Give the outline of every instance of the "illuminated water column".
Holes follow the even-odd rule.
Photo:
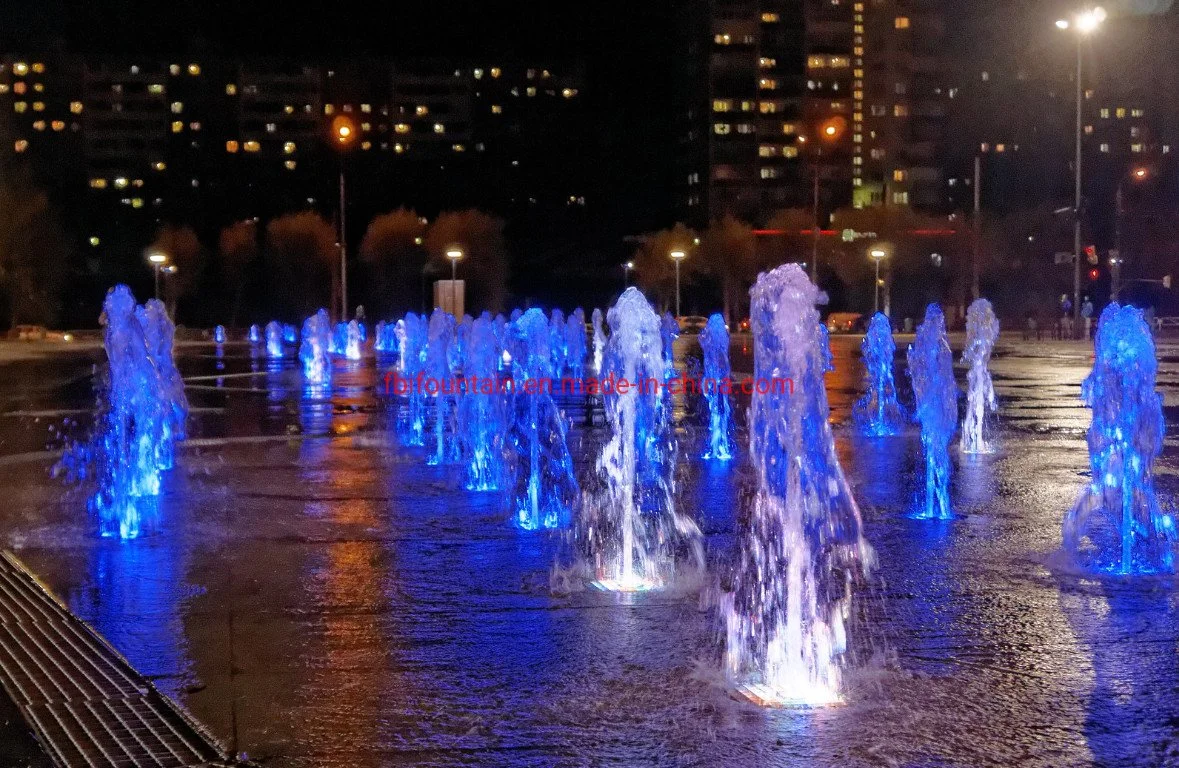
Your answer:
[[[486,316],[474,321],[466,344],[463,364],[464,388],[459,400],[458,417],[458,433],[462,446],[462,458],[467,470],[466,486],[468,490],[485,491],[501,489],[503,481],[505,464],[505,441],[508,430],[506,400],[498,379],[499,353],[492,320]]]
[[[1162,449],[1165,430],[1162,396],[1156,390],[1157,362],[1153,338],[1140,310],[1112,303],[1103,310],[1096,335],[1094,365],[1081,390],[1084,401],[1093,411],[1087,438],[1090,456],[1091,480],[1065,517],[1063,535],[1065,549],[1085,567],[1122,574],[1175,571],[1175,551],[1178,542],[1174,518],[1160,509],[1153,482],[1153,466]]]
[[[966,413],[963,422],[960,449],[963,453],[975,454],[992,453],[993,447],[986,438],[986,414],[997,410],[989,364],[994,347],[999,335],[999,323],[989,301],[980,298],[973,302],[967,311],[967,338],[961,361],[969,365]]]
[[[704,358],[702,389],[709,411],[709,440],[703,455],[703,459],[730,460],[733,456],[732,434],[733,430],[731,405],[729,391],[731,374],[729,358],[730,336],[722,314],[712,314],[700,335],[700,342]]]
[[[907,354],[908,372],[914,389],[916,404],[916,418],[921,426],[921,439],[926,467],[925,502],[917,517],[945,519],[951,517],[948,487],[951,469],[948,447],[957,426],[957,390],[953,373],[953,359],[946,332],[944,316],[939,305],[930,303]]]
[[[890,320],[881,313],[876,313],[873,317],[861,346],[862,357],[865,368],[867,389],[865,395],[853,406],[853,415],[858,428],[862,434],[873,437],[895,435],[903,430],[907,416],[897,400],[893,372],[895,349]]]
[[[303,369],[305,384],[310,387],[319,387],[330,386],[332,374],[330,357],[329,355],[332,337],[331,324],[325,309],[320,309],[317,313],[305,319],[302,330],[302,342],[299,354]]]
[[[431,317],[428,326],[428,337],[425,361],[426,395],[433,398],[435,406],[434,430],[435,436],[435,451],[427,460],[428,465],[435,466],[450,462],[454,453],[453,443],[455,439],[454,426],[452,422],[452,406],[454,402],[454,391],[450,358],[455,329],[454,316],[436,307]]]
[[[741,556],[730,591],[720,601],[726,636],[725,657],[727,672],[737,689],[756,703],[773,706],[818,706],[838,701],[841,677],[840,660],[847,644],[846,623],[850,613],[853,584],[861,578],[873,555],[862,537],[860,514],[838,460],[831,430],[823,375],[832,367],[827,335],[815,305],[820,293],[798,264],[787,264],[761,276],[751,292],[756,384],[751,404],[749,450],[757,475],[757,490],[741,538]]]
[[[267,354],[269,358],[275,359],[282,358],[284,354],[284,349],[283,326],[276,321],[271,321],[266,325],[265,332]]]

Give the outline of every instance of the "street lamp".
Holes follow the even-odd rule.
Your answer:
[[[1148,178],[1150,174],[1148,169],[1144,167],[1138,167],[1130,170],[1120,178],[1117,186],[1115,200],[1115,246],[1109,257],[1109,262],[1111,269],[1111,300],[1117,302],[1120,296],[1121,282],[1120,269],[1125,260],[1122,254],[1122,229],[1125,212],[1124,197],[1124,185],[1127,180],[1141,182]]]
[[[446,256],[450,261],[452,269],[452,278],[451,282],[452,294],[452,305],[451,310],[455,317],[458,318],[457,287],[456,275],[457,271],[457,262],[463,258],[464,254],[461,248],[453,247],[446,250]]]
[[[821,177],[821,160],[824,142],[830,144],[839,139],[847,123],[840,117],[835,117],[819,125],[818,135],[821,140],[814,147],[812,206],[812,251],[810,263],[810,276],[812,283],[818,285],[818,260],[819,242],[821,234],[820,211],[821,191],[820,187]],[[806,144],[806,136],[800,136],[798,140],[800,144]]]
[[[880,267],[881,261],[887,257],[887,252],[881,248],[873,248],[869,254],[875,265],[874,300],[874,314],[879,312],[879,289],[881,284],[880,277]]]
[[[683,250],[672,250],[669,255],[675,265],[676,304],[676,317],[681,317],[680,273],[680,264],[687,255]]]
[[[340,295],[340,320],[345,321],[348,317],[346,254],[346,203],[344,155],[355,144],[356,127],[351,118],[342,114],[334,118],[331,124],[333,143],[340,152],[339,183],[339,199],[340,271],[341,290]]]
[[[155,297],[158,301],[160,297],[160,272],[163,265],[167,263],[168,259],[165,253],[159,252],[154,252],[148,255],[148,261],[153,265],[155,288]]]
[[[628,261],[623,264],[624,274],[624,289],[629,287],[629,274],[634,268],[634,261]]]
[[[1082,85],[1083,45],[1085,38],[1096,31],[1106,18],[1106,13],[1101,7],[1095,7],[1079,13],[1073,20],[1061,19],[1056,22],[1057,29],[1075,31],[1077,35],[1076,66],[1075,160],[1074,239],[1074,290],[1073,307],[1075,324],[1079,332],[1081,284],[1081,217],[1082,195],[1082,153],[1083,89]]]

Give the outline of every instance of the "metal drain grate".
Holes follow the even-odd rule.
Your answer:
[[[206,732],[137,673],[124,658],[89,627],[63,607],[11,553],[0,554],[0,681],[56,764],[65,768],[175,768],[228,765],[225,755]]]

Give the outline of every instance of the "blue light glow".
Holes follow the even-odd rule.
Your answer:
[[[730,336],[722,314],[712,314],[699,337],[704,359],[703,384],[702,388],[709,414],[709,442],[703,454],[703,459],[730,460],[733,456],[733,426],[730,397],[723,384],[729,381],[731,374],[729,358]]]
[[[873,437],[899,435],[904,427],[907,417],[897,398],[893,373],[895,351],[891,323],[886,316],[878,312],[872,318],[861,346],[862,356],[866,374],[867,392],[853,407],[853,417],[861,434]]]
[[[918,328],[914,342],[908,347],[908,373],[913,385],[916,402],[915,418],[921,424],[921,439],[926,467],[925,498],[923,507],[916,517],[946,519],[952,516],[948,488],[951,470],[948,446],[957,427],[957,389],[954,378],[952,353],[946,333],[944,316],[939,305],[931,303],[926,310],[925,318]]]

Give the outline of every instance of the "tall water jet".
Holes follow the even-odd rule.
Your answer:
[[[757,488],[742,536],[741,557],[729,592],[721,595],[720,608],[726,631],[725,662],[728,675],[741,692],[756,703],[773,706],[817,706],[839,701],[842,655],[846,647],[853,588],[871,564],[872,551],[863,539],[860,514],[836,455],[823,374],[832,369],[827,334],[815,305],[821,295],[798,264],[788,264],[761,275],[751,291],[756,383],[750,410],[749,450],[756,470]]]
[[[893,339],[891,323],[888,317],[878,311],[872,318],[861,346],[862,357],[865,368],[867,389],[865,395],[853,406],[853,417],[860,432],[866,436],[876,437],[896,435],[901,433],[907,420],[907,415],[897,399],[893,370],[896,346]]]
[[[283,326],[276,321],[271,321],[266,325],[265,332],[267,354],[269,358],[275,359],[282,358],[284,354],[284,349]]]
[[[1157,362],[1152,334],[1140,310],[1112,303],[1103,311],[1097,328],[1093,369],[1081,387],[1083,400],[1093,411],[1087,438],[1090,456],[1091,480],[1064,519],[1063,534],[1064,547],[1083,567],[1120,574],[1174,572],[1176,548],[1179,544],[1174,517],[1161,511],[1153,485],[1153,463],[1162,450],[1165,431],[1162,396],[1156,391]]]
[[[108,365],[99,386],[98,409],[90,437],[67,450],[55,471],[63,471],[73,480],[93,479],[96,487],[88,502],[88,509],[98,517],[101,536],[131,539],[139,535],[143,501],[159,494],[161,471],[172,464],[172,442],[183,438],[186,409],[182,384],[172,362],[173,328],[161,303],[154,300],[137,312],[134,298],[127,286],[117,285],[106,294],[101,319]],[[169,369],[163,377],[157,362]]]
[[[506,399],[498,377],[499,354],[492,321],[485,316],[473,322],[467,341],[463,366],[463,389],[458,412],[458,433],[462,446],[462,456],[467,470],[466,486],[468,490],[482,491],[497,490],[503,486],[505,442],[508,425]]]
[[[451,351],[455,330],[454,317],[437,307],[431,316],[428,327],[428,339],[425,362],[425,382],[426,394],[434,398],[435,410],[434,428],[435,436],[435,450],[426,462],[432,466],[451,462],[455,456],[453,415],[454,389],[452,375]]]
[[[603,327],[603,314],[600,308],[595,308],[592,313],[593,339],[593,371],[595,375],[600,374],[602,367],[603,357],[606,339]]]
[[[248,334],[248,339],[249,343],[254,344],[260,343],[261,339],[261,332],[257,324],[253,324],[249,327]]]
[[[331,344],[332,332],[330,320],[325,309],[320,309],[317,313],[305,319],[302,330],[302,342],[299,355],[303,367],[305,383],[311,387],[320,387],[330,385],[332,373],[329,353]]]
[[[989,301],[979,298],[970,305],[967,314],[967,338],[961,362],[969,364],[966,412],[963,422],[960,449],[963,453],[974,454],[992,453],[993,447],[986,438],[986,414],[998,410],[988,363],[999,335],[999,322]]]
[[[731,374],[729,355],[730,336],[722,314],[713,314],[708,320],[699,337],[704,359],[702,389],[708,407],[709,417],[709,440],[703,455],[703,459],[730,460],[733,456],[733,427],[730,398]]]
[[[633,287],[627,289],[607,315],[611,333],[605,352],[604,408],[611,431],[611,439],[603,448],[596,465],[603,490],[582,497],[579,532],[595,575],[594,587],[614,591],[640,591],[663,587],[675,579],[678,561],[688,560],[697,570],[703,567],[702,534],[694,522],[676,509],[673,484],[676,445],[670,422],[669,401],[662,385],[665,371],[660,319],[641,293]]]
[[[363,327],[357,320],[353,319],[347,323],[343,349],[342,354],[349,360],[360,360],[362,356],[361,343],[363,342],[361,328]]]
[[[424,434],[426,419],[426,394],[424,390],[425,359],[428,342],[428,333],[425,320],[411,311],[404,317],[400,369],[403,377],[408,380],[407,404],[401,430],[403,440],[408,446],[424,446]]]
[[[151,299],[144,305],[136,308],[136,319],[141,327],[149,358],[155,367],[159,390],[157,394],[163,404],[164,416],[159,425],[155,451],[157,466],[163,470],[171,469],[174,463],[175,442],[185,440],[188,404],[184,390],[184,382],[174,362],[174,344],[175,328],[163,303],[156,299]]]
[[[298,331],[293,324],[283,324],[283,342],[290,344],[295,344],[298,340]]]
[[[555,308],[551,312],[550,325],[550,335],[549,346],[552,357],[552,369],[551,373],[554,378],[560,378],[564,372],[567,359],[566,322],[564,314],[561,309]]]
[[[957,388],[954,380],[952,352],[947,337],[943,312],[938,304],[934,303],[927,307],[924,320],[917,329],[915,340],[907,350],[908,372],[914,389],[916,405],[915,417],[921,426],[921,438],[926,468],[925,499],[924,508],[916,515],[921,518],[947,519],[951,517],[948,488],[951,468],[948,447],[957,426]]]
[[[214,330],[214,334],[213,335],[215,343],[219,345],[225,343],[227,337],[225,328],[221,325],[217,325]]]
[[[567,526],[570,511],[578,490],[566,438],[566,422],[552,398],[553,363],[549,345],[551,338],[549,323],[541,309],[531,308],[511,324],[512,405],[511,446],[514,453],[513,511],[515,523],[524,530],[550,529]]]
[[[567,362],[568,374],[578,382],[584,377],[587,348],[586,339],[586,332],[584,312],[581,308],[576,308],[567,319],[566,336]]]
[[[674,363],[674,343],[680,334],[678,322],[669,312],[665,312],[661,319],[660,328],[662,347],[662,355],[664,363],[664,376],[668,379],[673,378],[676,374]]]

